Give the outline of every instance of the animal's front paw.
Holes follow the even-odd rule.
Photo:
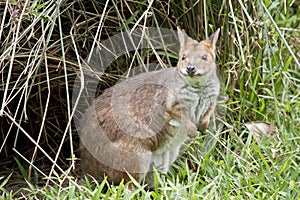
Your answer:
[[[188,132],[187,133],[188,137],[193,138],[194,138],[198,135],[198,131],[195,125],[193,124],[189,127],[188,128]]]
[[[208,126],[209,122],[208,120],[204,120],[199,124],[198,129],[198,130],[202,132],[202,133],[206,133],[206,130]]]

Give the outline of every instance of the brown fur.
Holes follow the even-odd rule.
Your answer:
[[[151,173],[153,167],[161,168],[162,172],[166,173],[170,164],[174,162],[182,145],[187,139],[197,136],[197,129],[204,132],[208,125],[210,116],[214,110],[219,92],[219,82],[216,72],[214,49],[218,36],[218,31],[209,38],[199,43],[189,37],[178,28],[178,34],[181,47],[177,69],[171,68],[141,74],[120,83],[108,89],[100,96],[96,100],[86,112],[82,120],[80,132],[81,142],[80,146],[82,173],[91,175],[101,181],[105,175],[110,182],[119,183],[122,179],[129,181],[128,173],[139,182],[146,181],[149,185],[153,184]]]

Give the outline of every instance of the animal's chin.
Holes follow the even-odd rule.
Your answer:
[[[198,75],[196,74],[188,74],[184,75],[192,78]]]

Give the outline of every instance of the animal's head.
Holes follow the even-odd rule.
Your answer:
[[[215,61],[215,49],[220,29],[219,29],[213,34],[208,38],[200,42],[198,42],[187,36],[187,34],[178,28],[178,36],[180,43],[180,47],[179,58],[177,66],[179,71],[182,75],[191,77],[198,76],[202,76],[208,73],[216,68]]]

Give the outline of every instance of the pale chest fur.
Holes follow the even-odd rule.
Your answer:
[[[216,76],[215,78],[207,80],[204,80],[202,84],[196,88],[191,86],[186,86],[188,85],[183,86],[179,89],[178,94],[180,104],[180,108],[183,112],[194,124],[198,124],[201,120],[203,116],[207,111],[213,103],[215,103],[219,94],[219,81]]]
[[[168,89],[167,102],[167,107],[173,109],[177,109],[183,112],[183,113],[190,121],[196,125],[200,122],[203,116],[211,106],[212,104],[216,103],[218,95],[219,95],[220,85],[218,77],[215,71],[208,75],[204,77],[193,77],[194,82],[193,85],[186,82],[188,81],[184,79],[174,70],[170,70],[168,78],[172,81],[164,81],[169,85]]]

